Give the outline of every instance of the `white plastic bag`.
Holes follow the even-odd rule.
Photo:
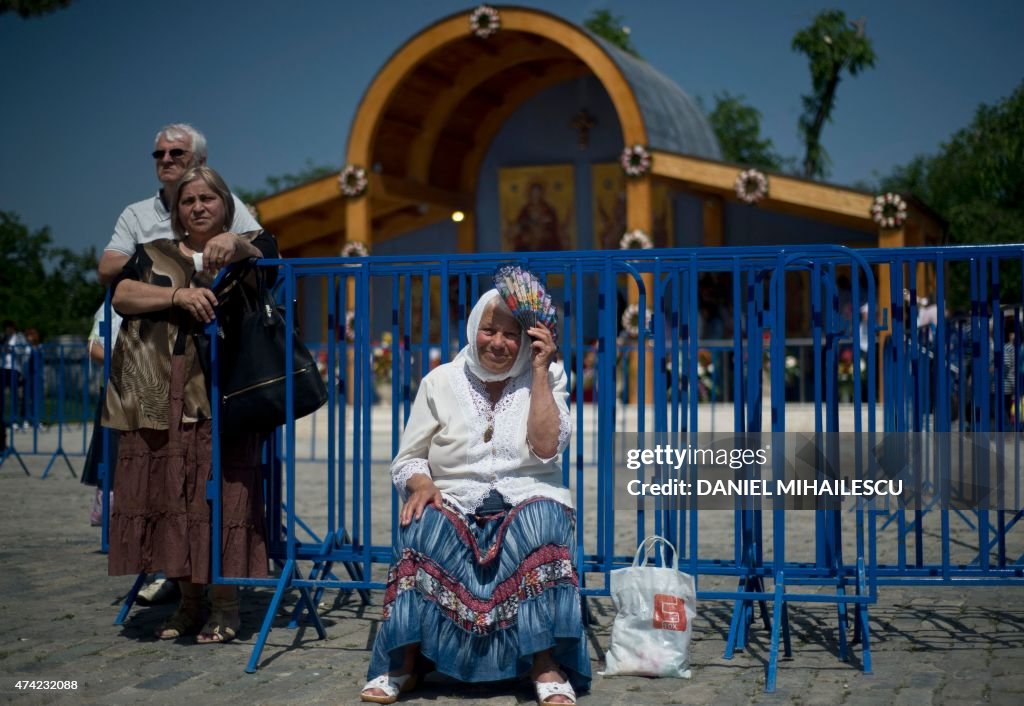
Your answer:
[[[606,654],[605,676],[622,675],[677,677],[690,678],[689,651],[693,620],[696,616],[696,594],[693,576],[678,571],[678,557],[672,544],[660,536],[650,536],[637,549],[632,566],[610,572],[610,591],[617,613],[613,625],[610,647]],[[649,554],[661,543],[662,568],[648,565]],[[668,565],[665,560],[665,545],[672,549],[672,564]],[[640,564],[641,553],[645,557]]]

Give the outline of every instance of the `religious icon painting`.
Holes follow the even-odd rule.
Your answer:
[[[622,169],[617,163],[592,164],[592,189],[594,236],[593,249],[618,249],[620,240],[627,229],[626,185]]]
[[[548,165],[504,168],[499,170],[499,188],[502,246],[503,251],[522,252],[571,250],[576,248],[576,231],[574,213],[574,174],[572,165]]]
[[[594,239],[592,247],[596,249],[618,249],[623,235],[629,230],[627,216],[626,178],[620,165],[616,162],[593,164],[591,170]],[[674,243],[673,230],[673,209],[672,192],[664,183],[654,182],[652,190],[652,229],[651,238],[655,248],[672,247]]]

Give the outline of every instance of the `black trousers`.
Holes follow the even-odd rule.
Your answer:
[[[0,372],[0,450],[6,449],[7,443],[7,428],[6,413],[11,412],[13,418],[18,416],[13,413],[17,411],[23,420],[25,416],[26,394],[24,377],[17,371],[9,368],[2,368]]]

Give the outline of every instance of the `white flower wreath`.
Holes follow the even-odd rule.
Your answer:
[[[341,257],[367,257],[369,253],[365,244],[358,241],[347,241],[342,247],[340,253]]]
[[[650,154],[644,146],[639,144],[631,146],[627,146],[623,151],[620,158],[620,163],[625,173],[631,177],[637,177],[642,176],[649,172],[651,168],[652,159]]]
[[[755,204],[768,195],[768,179],[763,173],[756,169],[748,169],[740,172],[738,175],[734,186],[737,197],[742,201],[749,204]]]
[[[366,191],[368,187],[368,181],[365,168],[350,164],[343,169],[338,178],[339,185],[342,192],[346,197],[357,197],[363,195]]]
[[[637,339],[639,336],[639,304],[630,304],[624,311],[620,321],[624,334],[631,339]],[[648,309],[645,319],[645,328],[649,328],[651,323],[652,312]]]
[[[355,312],[351,310],[346,313],[344,328],[344,336],[346,341],[350,343],[355,342]]]
[[[652,241],[644,231],[639,229],[635,229],[624,234],[620,241],[620,249],[626,250],[635,249],[649,249],[653,247]]]
[[[884,228],[899,228],[907,219],[907,205],[900,195],[890,192],[876,196],[871,211],[873,220],[880,226]]]
[[[500,28],[500,18],[497,10],[487,5],[481,5],[474,10],[470,16],[470,27],[473,34],[479,38],[486,39],[497,32]]]

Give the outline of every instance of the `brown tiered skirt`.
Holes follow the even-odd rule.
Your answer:
[[[212,505],[206,498],[206,483],[212,479],[212,426],[208,421],[191,424],[180,424],[169,430],[142,430],[121,432],[109,537],[108,574],[113,575],[163,572],[167,577],[209,584],[211,575]],[[267,577],[267,553],[263,519],[263,505],[259,467],[259,440],[256,434],[222,439],[222,575],[229,577]],[[172,366],[171,419],[181,419],[181,382],[176,359]]]

